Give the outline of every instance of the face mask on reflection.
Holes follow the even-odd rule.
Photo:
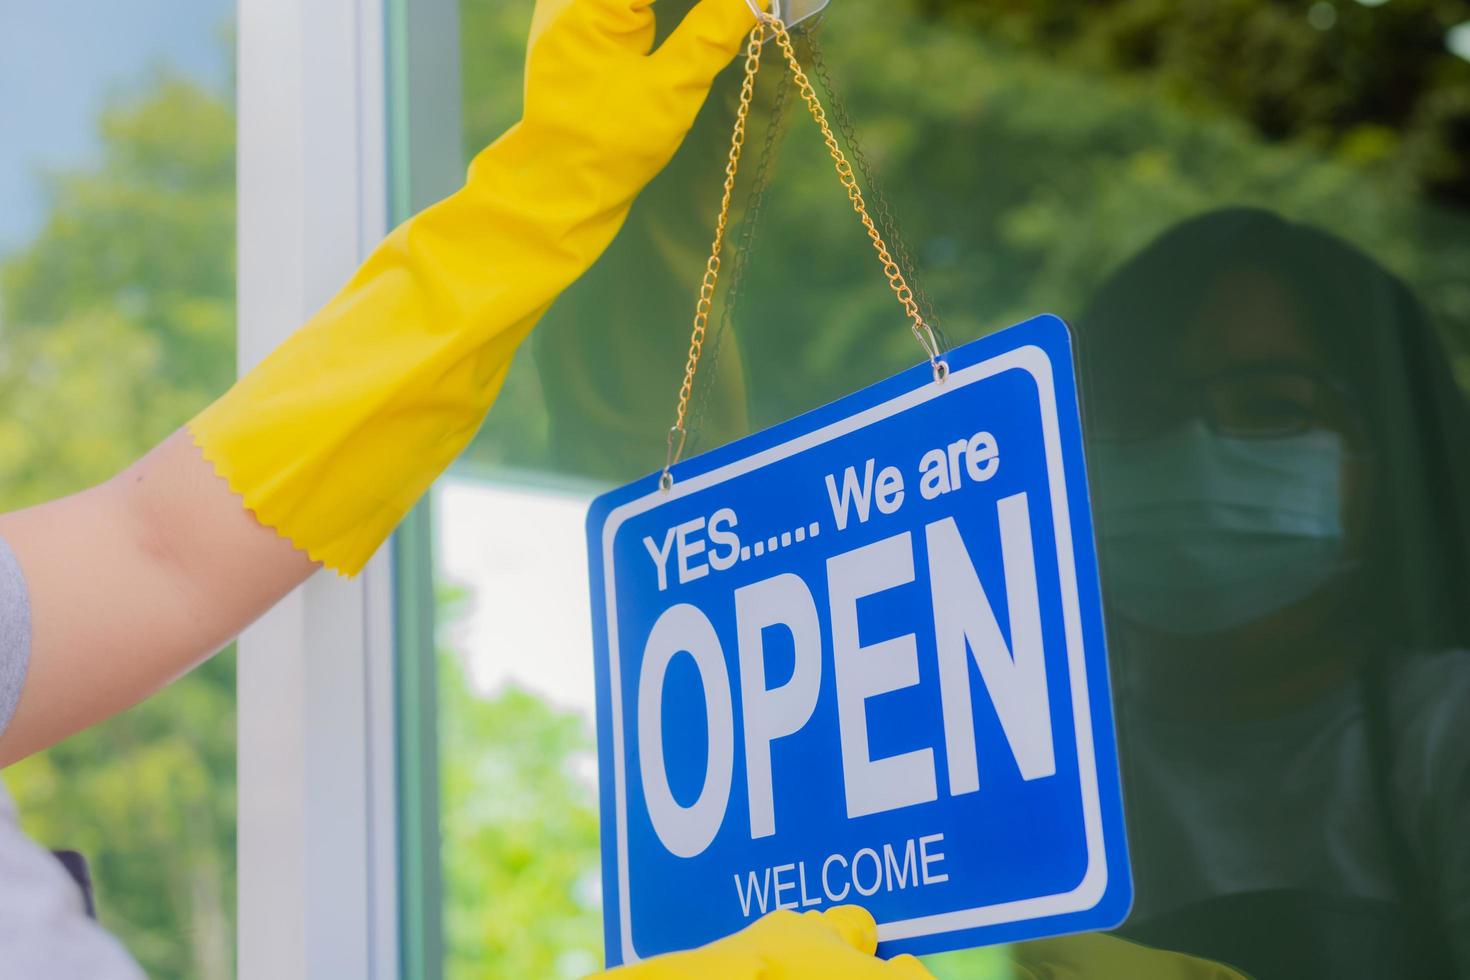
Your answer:
[[[1268,440],[1219,436],[1198,420],[1157,438],[1133,443],[1101,443],[1096,450],[1105,583],[1117,614],[1156,630],[1178,634],[1205,634],[1244,625],[1304,599],[1336,577],[1346,567],[1342,512],[1342,436],[1322,430]]]

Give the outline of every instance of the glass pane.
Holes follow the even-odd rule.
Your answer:
[[[584,519],[592,494],[584,487],[532,482],[503,473],[489,479],[454,476],[440,481],[434,496],[439,604],[440,752],[446,977],[480,977],[488,967],[507,976],[541,977],[582,976],[601,965],[595,751],[592,736],[593,688],[585,657],[591,641],[590,613],[585,602]]]
[[[1470,618],[1470,433],[1465,406],[1470,367],[1470,5],[1393,3],[1175,5],[834,0],[812,44],[798,43],[837,119],[859,132],[877,211],[898,215],[925,304],[954,345],[1045,310],[1063,315],[1076,330],[1138,901],[1118,932],[931,958],[940,976],[989,977],[1074,968],[1082,975],[1184,976],[1212,959],[1259,978],[1470,975]],[[684,149],[639,201],[617,242],[536,329],[463,469],[440,493],[440,570],[453,587],[441,678],[449,974],[496,968],[573,973],[597,956],[595,810],[587,782],[590,714],[566,692],[586,689],[591,666],[581,622],[518,632],[544,608],[577,608],[586,568],[566,487],[622,483],[661,466],[740,79],[724,75]],[[729,257],[694,404],[693,453],[790,417],[919,361],[920,354],[834,177],[823,144],[771,60],[763,73],[731,235],[741,250]],[[466,147],[477,150],[515,119],[530,1],[462,0]],[[562,537],[552,567],[516,565],[521,540]],[[510,902],[487,882],[545,885]],[[664,27],[689,3],[663,0]],[[515,798],[495,787],[514,772]]]
[[[233,0],[200,0],[186,4],[148,0],[129,4],[0,4],[0,316],[0,509],[9,510],[75,491],[113,475],[229,386],[234,370],[234,122],[231,39]],[[50,848],[80,850],[91,862],[101,922],[121,938],[152,977],[228,978],[234,974],[235,750],[233,656],[217,657],[138,708],[5,771],[27,831]]]

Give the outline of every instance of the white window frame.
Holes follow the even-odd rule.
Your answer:
[[[241,636],[238,661],[238,976],[243,980],[305,980],[326,977],[377,979],[424,974],[400,952],[399,843],[393,549],[384,547],[355,580],[318,573]],[[332,296],[387,230],[391,213],[416,208],[452,189],[460,174],[457,0],[414,0],[412,22],[402,0],[239,0],[237,33],[238,367],[243,374]],[[414,75],[419,98],[438,98],[410,134],[430,141],[410,154],[434,162],[408,169],[408,154],[389,167],[389,68]],[[430,828],[435,862],[437,827]]]

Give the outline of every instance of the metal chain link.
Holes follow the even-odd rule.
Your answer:
[[[903,272],[895,262],[886,243],[871,217],[851,164],[835,138],[820,100],[796,56],[790,36],[780,21],[772,18],[769,22],[803,100],[820,129],[840,181],[872,244],[889,284],[911,322],[911,331],[926,353],[938,377],[942,377],[945,371],[935,336],[919,309]]]
[[[692,415],[688,423],[691,450],[697,450],[703,422],[715,387],[725,337],[734,329],[734,317],[744,292],[744,285],[763,217],[769,188],[769,174],[776,158],[790,89],[790,76],[782,73],[774,99],[760,157],[757,162],[747,202],[734,239],[734,260],[731,265],[728,284],[722,301],[720,315],[708,344],[706,379],[700,386]]]
[[[684,378],[680,388],[675,423],[668,432],[666,463],[659,482],[664,491],[672,487],[671,467],[681,458],[687,434],[686,420],[693,383],[703,349],[713,297],[719,278],[721,258],[734,183],[745,138],[747,121],[767,27],[771,31],[783,55],[801,97],[821,132],[839,179],[872,244],[887,281],[911,322],[911,331],[928,356],[937,381],[943,381],[949,373],[934,333],[922,315],[913,293],[870,214],[852,166],[833,133],[820,100],[796,56],[789,32],[779,19],[764,13],[750,35],[746,50],[745,72],[726,170],[724,189],[711,251],[699,292]]]
[[[820,43],[819,31],[826,18],[820,18],[807,33],[810,62],[813,76],[817,79],[829,112],[867,189],[878,226],[901,268],[906,269],[920,311],[938,338],[941,350],[948,350],[949,344],[935,307],[918,278],[918,267],[881,181],[863,149],[851,117],[831,78]]]
[[[734,254],[719,316],[706,343],[704,382],[698,386],[688,426],[688,451],[697,451],[717,380],[726,337],[733,331],[735,314],[743,302],[745,281],[761,228],[769,189],[769,175],[777,157],[792,76],[782,72],[774,99],[760,157],[754,172],[746,205],[733,240]],[[937,336],[941,350],[947,350],[950,345],[935,307],[917,276],[918,268],[884,186],[865,152],[845,103],[833,82],[818,38],[825,19],[818,17],[803,34],[809,51],[806,55],[830,116],[867,190],[874,217],[899,266],[906,269],[919,309]]]
[[[763,21],[756,24],[747,41],[743,79],[725,172],[722,197],[710,254],[701,283],[683,381],[679,391],[675,425],[668,432],[666,463],[660,479],[660,486],[666,490],[672,486],[671,467],[682,454],[687,433],[685,422],[694,379],[701,355],[714,295],[718,282],[725,232],[739,163],[744,143],[747,123],[767,27]]]

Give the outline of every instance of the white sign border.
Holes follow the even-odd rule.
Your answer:
[[[1078,590],[1052,365],[1045,351],[1036,345],[1026,345],[953,372],[943,384],[928,383],[885,402],[730,464],[678,481],[670,491],[655,490],[608,513],[603,530],[604,581],[613,749],[619,913],[625,963],[641,960],[633,944],[627,836],[625,755],[613,553],[615,535],[624,522],[664,503],[707,488],[828,442],[958,389],[1016,368],[1030,373],[1038,389],[1061,592],[1087,852],[1087,868],[1079,884],[1068,892],[877,924],[879,941],[890,941],[1084,911],[1098,905],[1107,890],[1108,870],[1103,845],[1102,819]]]

